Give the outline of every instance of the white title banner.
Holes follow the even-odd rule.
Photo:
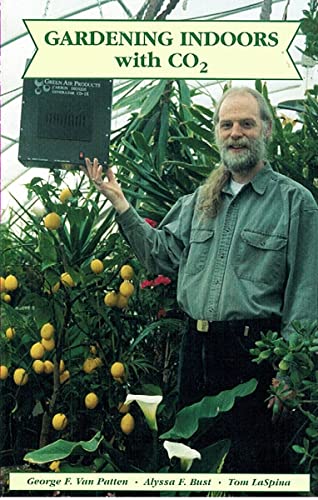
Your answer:
[[[299,27],[299,22],[293,21],[117,21],[95,20],[38,20],[24,20],[37,49],[31,63],[24,74],[24,78],[72,78],[109,78],[228,79],[302,79],[287,51]]]

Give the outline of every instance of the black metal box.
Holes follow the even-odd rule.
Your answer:
[[[72,168],[84,163],[84,157],[97,157],[100,163],[107,167],[111,125],[112,80],[104,79],[72,79],[66,78],[54,79],[47,78],[43,79],[24,79],[19,148],[19,160],[25,167]]]

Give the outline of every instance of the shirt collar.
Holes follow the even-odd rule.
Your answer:
[[[272,169],[268,162],[266,163],[262,169],[251,179],[250,184],[251,184],[253,188],[258,194],[263,195],[269,182],[271,175]]]
[[[261,195],[263,195],[269,182],[270,178],[270,174],[272,171],[272,169],[269,163],[266,163],[264,166],[247,184],[251,184],[252,188],[253,186],[254,191]],[[233,194],[230,188],[230,184],[228,181],[227,183],[222,190],[225,193],[229,194]]]

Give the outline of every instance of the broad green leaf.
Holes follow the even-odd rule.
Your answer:
[[[174,426],[168,431],[160,436],[161,439],[176,439],[189,438],[198,430],[200,421],[202,419],[213,418],[223,412],[229,411],[234,405],[236,397],[243,397],[253,393],[257,385],[257,379],[252,379],[249,381],[239,385],[232,389],[223,391],[217,395],[213,396],[206,396],[199,402],[184,408],[177,413]]]
[[[62,460],[69,456],[73,453],[77,452],[85,451],[90,453],[95,452],[104,438],[99,430],[91,440],[87,441],[72,442],[60,439],[40,449],[26,454],[24,460],[30,463],[44,464],[45,463],[57,460]]]
[[[223,461],[225,457],[228,453],[230,449],[231,441],[227,439],[223,439],[203,449],[199,450],[201,454],[201,460],[194,460],[193,464],[191,468],[190,473],[202,472],[207,473],[217,473],[220,465]]]

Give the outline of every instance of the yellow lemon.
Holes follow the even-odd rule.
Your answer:
[[[11,301],[11,296],[9,294],[5,294],[3,295],[3,299],[6,303],[10,303]]]
[[[63,359],[61,359],[59,365],[59,371],[60,373],[64,372],[65,368],[65,363]]]
[[[30,349],[30,355],[33,359],[38,360],[42,358],[44,356],[45,350],[44,346],[40,343],[42,342],[38,342],[34,344],[33,344]]]
[[[54,365],[52,361],[48,360],[45,360],[43,364],[44,364],[44,372],[45,374],[49,374],[53,373],[54,369]]]
[[[101,273],[104,269],[104,265],[102,261],[98,259],[95,259],[91,261],[90,266],[91,270],[96,274],[97,274]]]
[[[100,357],[96,357],[94,358],[96,366],[97,367],[99,367],[103,365],[103,362],[101,358]]]
[[[98,405],[99,401],[99,399],[97,395],[93,392],[89,393],[88,393],[85,398],[85,407],[88,409],[93,409]]]
[[[12,340],[14,337],[16,333],[14,328],[10,327],[6,329],[6,337],[10,340]]]
[[[0,292],[4,292],[5,290],[5,278],[1,276],[0,279]]]
[[[121,401],[118,405],[118,409],[119,413],[124,414],[128,413],[129,411],[129,405],[127,405],[122,402]]]
[[[27,374],[25,369],[21,368],[18,368],[14,371],[13,378],[16,385],[21,386],[25,385],[28,381],[28,374]]]
[[[64,188],[60,193],[59,198],[62,203],[64,203],[69,199],[72,197],[72,193],[70,189],[68,188]]]
[[[92,355],[96,355],[97,354],[97,350],[96,346],[92,345],[90,347],[90,352]]]
[[[68,420],[65,414],[61,413],[56,413],[52,419],[52,425],[55,430],[60,431],[58,430],[63,430],[66,428],[68,421]]]
[[[125,282],[121,283],[119,290],[120,294],[126,297],[130,297],[134,292],[134,285],[129,281],[123,281]]]
[[[128,305],[128,297],[125,296],[120,293],[119,293],[117,297],[117,302],[116,306],[120,309],[123,309],[127,307]]]
[[[53,471],[54,472],[60,472],[60,468],[59,467],[60,465],[60,461],[58,460],[56,461],[54,461],[50,464],[49,469]]]
[[[82,368],[85,373],[90,373],[97,368],[97,364],[96,363],[95,358],[87,358],[84,362]]]
[[[60,282],[56,282],[55,285],[54,284],[51,290],[54,295],[55,292],[56,294],[59,289],[60,287]]]
[[[123,363],[119,362],[114,362],[116,363],[113,363],[110,370],[111,374],[114,378],[119,378],[124,376],[125,374],[125,368]]]
[[[61,220],[59,215],[57,213],[53,212],[51,212],[44,217],[44,224],[47,229],[51,230],[55,230],[59,228],[61,224]]]
[[[109,307],[115,307],[117,304],[117,299],[118,297],[115,291],[110,291],[112,292],[109,292],[105,295],[104,300],[105,305],[106,305]]]
[[[48,295],[57,293],[60,288],[60,282],[56,282],[53,286],[46,285],[44,289],[45,293],[50,294]]]
[[[120,270],[120,275],[123,280],[130,280],[132,279],[134,275],[134,271],[132,267],[129,265],[123,265]]]
[[[7,366],[3,365],[0,365],[0,380],[5,380],[8,376],[8,370]]]
[[[44,371],[44,362],[38,359],[34,361],[32,365],[32,369],[33,369],[35,373],[40,374],[42,374]]]
[[[134,430],[135,424],[135,420],[133,416],[129,413],[128,413],[122,417],[120,424],[121,429],[124,434],[128,435]]]
[[[4,282],[5,290],[8,291],[13,291],[17,289],[19,285],[17,278],[13,275],[8,275],[5,279],[5,284]]]
[[[52,338],[48,340],[42,338],[41,343],[45,350],[48,351],[52,351],[55,347],[55,342],[53,338]]]
[[[75,286],[75,284],[70,274],[66,272],[61,275],[61,280],[62,284],[66,286],[73,287]]]
[[[42,338],[42,339],[49,340],[53,337],[55,330],[54,326],[50,323],[46,323],[41,327],[40,334]]]
[[[64,370],[62,374],[61,372],[60,379],[60,383],[62,384],[68,380],[69,380],[70,376],[70,374],[69,370],[65,370],[65,372]]]

